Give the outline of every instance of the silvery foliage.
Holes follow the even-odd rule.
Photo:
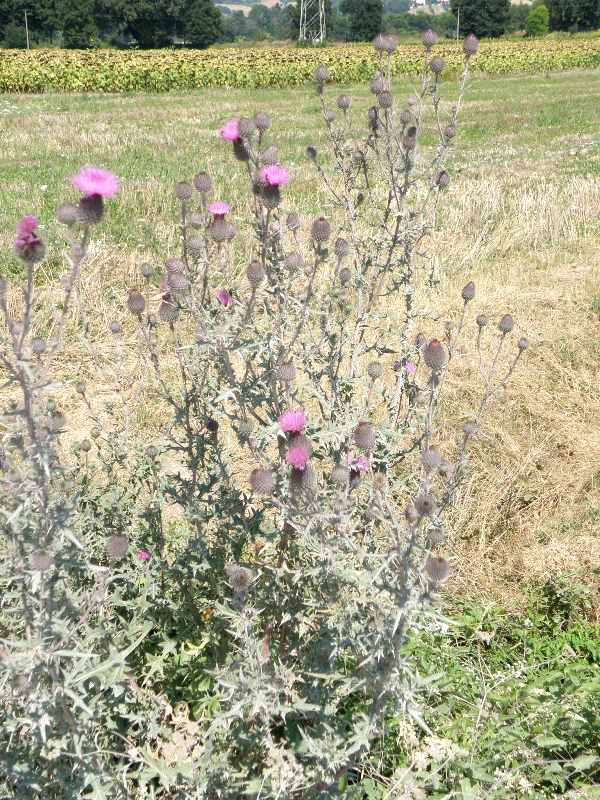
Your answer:
[[[316,75],[329,142],[327,159],[310,147],[308,153],[330,198],[330,213],[304,223],[287,206],[285,188],[269,185],[260,170],[277,161],[277,151],[266,143],[267,118],[240,119],[232,153],[248,174],[254,240],[244,242],[245,274],[240,275],[233,223],[209,211],[213,183],[205,172],[175,188],[181,207],[182,254],[168,260],[154,309],[151,269],[143,268],[146,288],[128,293],[150,382],[173,414],[161,437],[145,454],[140,446],[120,454],[112,436],[98,433],[90,459],[80,453],[76,470],[62,465],[58,440],[64,421],[47,394],[51,373],[92,227],[90,221],[68,221],[71,232],[82,227],[82,240],[72,247],[64,300],[47,353],[34,354],[33,262],[27,264],[23,320],[17,321],[2,292],[6,331],[1,362],[18,393],[7,415],[2,484],[3,582],[1,674],[2,764],[10,791],[61,797],[333,798],[351,796],[372,742],[385,733],[385,719],[399,713],[418,716],[420,679],[403,648],[410,633],[435,613],[433,601],[450,568],[443,554],[445,514],[455,498],[467,463],[467,449],[487,404],[509,379],[526,343],[504,358],[513,319],[504,317],[494,340],[481,316],[476,327],[483,386],[481,399],[449,453],[439,453],[438,401],[470,317],[473,284],[464,287],[456,323],[436,340],[419,333],[435,308],[434,271],[423,247],[448,179],[442,162],[454,136],[470,55],[460,80],[459,100],[445,119],[439,96],[439,70],[431,71],[426,51],[421,88],[407,107],[397,107],[391,91],[391,46],[379,44],[382,68],[372,84],[379,104],[370,111],[366,136],[358,138],[348,97],[337,98],[341,119],[334,119],[325,102],[326,70]],[[182,735],[155,675],[142,656],[150,642],[167,653],[189,646],[198,656],[208,702]],[[181,508],[187,540],[170,548],[164,532],[170,505]],[[142,577],[128,554],[134,541],[152,544],[152,559]],[[420,147],[429,107],[440,142],[433,152]],[[302,408],[307,422],[286,433],[278,421],[285,411]],[[290,454],[300,446],[305,457],[298,463]]]

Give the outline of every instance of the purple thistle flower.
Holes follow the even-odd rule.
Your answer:
[[[295,469],[301,471],[305,470],[310,457],[310,453],[306,447],[302,445],[292,445],[289,449],[286,456],[286,462]]]
[[[283,413],[278,420],[282,431],[286,433],[298,433],[306,427],[307,421],[305,412],[301,407],[296,409],[291,409]]]
[[[357,472],[361,474],[370,471],[370,462],[368,458],[364,455],[356,456],[349,454],[348,459],[348,465],[352,470]]]
[[[288,171],[279,164],[274,164],[263,167],[260,171],[260,178],[269,186],[276,186],[285,185],[290,182],[290,175]]]
[[[216,201],[211,203],[208,207],[208,211],[216,217],[222,218],[230,212],[230,208],[229,204],[223,201]]]
[[[216,296],[217,300],[226,308],[230,306],[232,302],[232,297],[230,293],[225,289],[220,289]]]
[[[239,120],[234,118],[229,120],[219,132],[222,139],[233,142],[241,139],[239,127]]]
[[[119,180],[115,175],[110,172],[100,168],[90,167],[86,167],[81,169],[78,173],[71,178],[72,185],[83,193],[85,197],[91,197],[97,195],[104,198],[109,198],[115,195],[119,189]]]
[[[151,555],[150,551],[145,548],[140,548],[142,549],[139,549],[137,554],[140,561],[144,562],[148,561],[151,557]]]

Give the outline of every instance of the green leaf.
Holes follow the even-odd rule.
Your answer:
[[[589,769],[600,760],[599,757],[592,754],[582,755],[574,759],[570,763],[573,768],[579,771],[584,771]]]

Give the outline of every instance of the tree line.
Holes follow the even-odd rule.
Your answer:
[[[295,39],[299,33],[299,4],[282,3],[270,8],[255,2],[248,15],[209,0],[35,0],[0,0],[0,43],[6,47],[25,47],[27,40],[25,21],[26,13],[31,44],[77,48],[112,46],[137,46],[141,48],[153,48],[177,45],[203,48],[219,42]],[[369,41],[381,31],[402,35],[416,33],[432,26],[440,36],[454,36],[458,25],[460,35],[473,33],[481,37],[495,37],[518,30],[525,30],[532,35],[539,35],[551,30],[582,31],[600,27],[600,0],[534,0],[533,5],[511,5],[510,0],[451,0],[450,11],[441,14],[407,13],[411,0],[325,0],[328,39],[347,41]]]

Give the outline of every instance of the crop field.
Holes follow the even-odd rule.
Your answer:
[[[474,448],[445,547],[452,573],[441,597],[448,624],[419,631],[406,648],[425,678],[422,725],[410,727],[399,717],[377,746],[362,776],[364,793],[342,796],[373,800],[528,800],[590,800],[600,797],[600,679],[600,183],[600,68],[600,39],[484,44],[468,86],[458,133],[446,167],[452,178],[426,247],[435,254],[437,310],[440,327],[456,308],[461,285],[475,281],[478,309],[494,319],[508,311],[514,316],[516,333],[531,343],[512,381],[493,404]],[[232,284],[245,273],[251,229],[243,227],[252,207],[245,165],[235,162],[217,131],[231,118],[267,110],[274,120],[269,135],[290,175],[280,215],[296,210],[302,221],[301,237],[320,214],[335,221],[337,213],[305,153],[309,144],[324,152],[325,136],[317,97],[306,85],[317,62],[329,63],[336,86],[327,88],[332,100],[341,90],[352,96],[350,118],[363,119],[374,99],[360,80],[373,71],[374,60],[367,48],[347,47],[321,51],[217,51],[204,54],[33,51],[0,56],[0,260],[0,275],[15,280],[21,268],[12,253],[15,225],[27,213],[37,216],[50,256],[37,270],[39,314],[56,307],[58,281],[65,271],[65,233],[55,220],[56,207],[76,196],[68,179],[84,164],[100,166],[119,176],[121,184],[94,236],[82,275],[79,301],[86,332],[85,340],[70,326],[53,395],[68,419],[67,444],[91,437],[92,419],[107,404],[128,407],[128,423],[145,446],[154,444],[165,421],[165,406],[146,391],[148,380],[140,360],[138,326],[127,309],[128,289],[144,287],[139,266],[146,261],[164,272],[165,257],[177,255],[180,241],[174,185],[208,169],[215,183],[214,198],[228,202],[238,234],[232,246]],[[197,722],[211,717],[201,650],[178,650],[157,647],[135,666],[169,698],[163,720],[174,734],[147,757],[152,769],[159,762],[165,778],[196,744]],[[463,367],[459,366],[442,410],[443,421],[479,390],[479,373]],[[395,58],[395,97],[412,95],[419,64],[416,48],[401,47]],[[117,319],[130,355],[125,357],[108,330]],[[184,523],[172,507],[165,535],[179,536]],[[449,78],[457,71],[458,51],[443,45]],[[444,112],[457,101],[453,81],[443,82]],[[75,385],[81,380],[90,382],[84,405]],[[172,696],[188,710],[180,716]],[[152,285],[152,303],[159,297],[159,287]]]
[[[377,57],[370,45],[344,45],[317,49],[279,48],[216,48],[206,51],[71,51],[67,50],[1,51],[0,56],[0,92],[163,92],[215,87],[255,88],[299,86],[311,82],[315,67],[320,63],[327,65],[334,81],[348,83],[368,80],[377,67]],[[582,36],[539,40],[497,41],[483,42],[473,67],[479,72],[488,75],[504,75],[518,73],[538,73],[600,66],[600,38]],[[422,48],[416,44],[404,44],[399,47],[393,59],[393,70],[396,75],[417,75],[423,66]],[[462,51],[459,45],[443,43],[436,50],[447,62],[446,75],[452,75],[460,68]]]

